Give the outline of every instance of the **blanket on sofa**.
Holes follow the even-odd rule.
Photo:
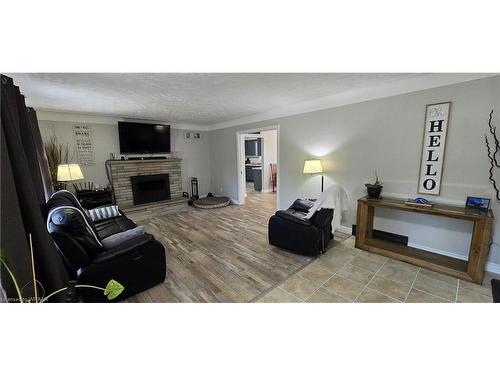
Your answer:
[[[334,184],[326,189],[321,195],[311,208],[306,216],[307,219],[310,219],[316,211],[323,208],[327,208],[334,209],[334,214],[332,224],[332,233],[334,233],[336,229],[340,227],[341,217],[343,211],[347,210],[347,194],[344,188],[338,184]]]

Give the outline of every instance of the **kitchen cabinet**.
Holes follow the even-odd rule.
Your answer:
[[[262,143],[260,138],[255,139],[245,140],[245,156],[250,157],[261,156],[262,154]]]
[[[245,166],[245,177],[247,182],[253,182],[253,173],[252,166]]]
[[[257,191],[261,191],[262,189],[262,167],[254,167],[253,170],[253,174],[254,190]]]

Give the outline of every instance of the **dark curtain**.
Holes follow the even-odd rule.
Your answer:
[[[10,169],[14,186],[7,186],[4,192],[2,182],[2,203],[11,204],[13,208],[17,202],[22,222],[21,229],[18,222],[11,221],[9,217],[2,218],[2,232],[14,232],[16,241],[2,235],[1,245],[4,250],[8,263],[13,264],[26,258],[26,241],[28,234],[32,234],[34,261],[38,279],[43,285],[46,294],[65,286],[68,278],[60,255],[47,231],[43,212],[47,188],[44,188],[46,182],[40,167],[45,161],[39,154],[44,151],[35,114],[31,114],[32,109],[28,110],[18,88],[9,77],[1,76],[1,108],[2,130],[5,150],[2,150],[2,178],[4,174],[4,164],[10,164]],[[4,153],[8,156],[4,162]],[[4,210],[2,206],[2,217]]]
[[[32,280],[31,263],[29,252],[28,240],[25,235],[24,225],[22,219],[19,204],[19,198],[17,194],[11,168],[10,160],[5,141],[3,126],[0,128],[1,134],[1,174],[0,187],[1,191],[0,208],[0,221],[1,225],[0,238],[2,253],[6,259],[10,269],[16,277],[18,283],[23,290],[23,296],[28,297],[34,297]],[[1,283],[9,298],[17,298],[17,294],[15,290],[14,285],[8,273],[2,268],[0,271],[1,279]]]
[[[31,133],[33,138],[33,142],[36,148],[37,161],[38,163],[44,195],[43,204],[49,199],[53,192],[53,187],[51,175],[49,170],[47,157],[45,153],[43,142],[38,124],[36,112],[33,108],[28,107],[28,116],[29,124],[31,128]]]

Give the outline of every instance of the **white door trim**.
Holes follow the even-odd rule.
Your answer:
[[[277,130],[277,166],[278,164],[277,173],[277,185],[276,194],[277,202],[279,202],[279,195],[280,168],[280,134],[279,125],[277,121],[275,125],[273,125],[264,127],[252,128],[239,131],[236,133],[237,155],[237,180],[238,194],[236,203],[240,205],[244,204],[246,185],[243,172],[245,159],[243,154],[244,150],[244,136],[250,133],[260,131]]]

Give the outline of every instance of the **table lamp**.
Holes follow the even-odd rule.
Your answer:
[[[59,166],[58,164],[57,177],[57,181],[65,184],[67,182],[71,181],[80,180],[84,178],[83,174],[78,164],[60,164]]]
[[[304,164],[303,173],[306,174],[314,174],[323,173],[323,170],[322,165],[320,160],[314,159],[316,160],[306,160]],[[321,183],[321,192],[323,192],[324,188],[324,177],[325,176],[321,175],[322,178]]]

